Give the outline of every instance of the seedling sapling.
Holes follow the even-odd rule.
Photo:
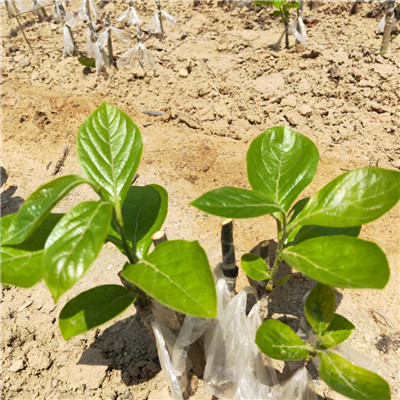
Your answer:
[[[315,174],[319,158],[318,151],[313,142],[299,133],[289,128],[280,126],[269,129],[253,140],[247,154],[247,171],[251,189],[224,187],[205,193],[191,204],[207,213],[225,218],[251,218],[270,214],[276,221],[278,242],[276,254],[270,269],[268,263],[268,255],[244,254],[241,260],[242,268],[251,279],[262,283],[267,290],[273,290],[274,286],[283,284],[291,275],[277,281],[276,275],[283,261],[308,277],[324,285],[346,288],[360,288],[383,289],[389,280],[390,271],[387,259],[383,252],[375,243],[357,238],[363,224],[375,220],[391,209],[400,199],[400,172],[379,168],[362,168],[344,173],[329,183],[313,196],[300,200],[293,205],[294,201],[312,180]],[[332,388],[339,390],[334,382]]]
[[[130,49],[121,56],[117,61],[117,67],[121,68],[129,65],[134,68],[140,65],[142,69],[147,70],[156,70],[156,64],[154,60],[152,55],[143,42],[141,32],[140,26],[137,27],[138,44]]]
[[[378,375],[368,370],[355,365],[341,355],[337,346],[349,338],[356,327],[344,317],[334,312],[335,308],[335,294],[332,287],[318,283],[312,290],[307,297],[304,309],[306,321],[306,328],[307,332],[302,339],[287,325],[277,320],[271,319],[264,322],[257,331],[256,343],[264,354],[272,358],[285,361],[297,361],[302,360],[307,361],[311,358],[319,370],[320,377],[334,390],[352,399],[378,399],[383,400],[390,399],[390,388],[387,382]]]
[[[157,10],[149,21],[147,25],[145,30],[150,33],[156,34],[162,36],[164,35],[164,30],[163,23],[164,21],[171,25],[175,25],[176,24],[176,20],[165,11],[161,9],[161,4],[160,0],[156,0],[157,2]]]
[[[17,213],[1,218],[1,283],[29,288],[44,280],[55,302],[80,280],[95,260],[105,242],[111,242],[127,257],[127,261],[119,273],[123,285],[105,284],[85,291],[67,302],[60,313],[59,326],[65,340],[98,326],[114,318],[134,303],[139,315],[148,314],[154,300],[177,311],[200,317],[211,318],[216,317],[217,307],[214,281],[205,252],[196,241],[172,240],[158,244],[154,251],[149,253],[152,242],[151,236],[160,229],[167,215],[168,194],[160,185],[130,186],[142,154],[142,138],[138,128],[124,112],[104,103],[91,114],[82,125],[77,135],[77,155],[85,177],[70,175],[58,178],[38,188],[23,204]],[[98,196],[99,200],[82,202],[64,214],[51,213],[52,209],[74,188],[83,184],[89,185]]]
[[[382,42],[380,50],[381,53],[385,53],[388,51],[391,38],[392,31],[395,21],[395,14],[396,0],[386,0],[385,13],[384,19],[381,20],[380,25],[378,25],[378,31],[382,28],[383,34]]]
[[[138,26],[141,24],[141,20],[135,9],[133,5],[133,0],[130,0],[128,8],[117,18],[118,23],[119,22],[124,22],[125,20],[125,24],[127,27],[134,26]]]
[[[288,49],[289,47],[289,30],[300,43],[306,46],[307,44],[304,36],[293,27],[290,23],[290,9],[299,9],[299,2],[295,1],[281,0],[253,0],[253,4],[258,5],[272,5],[275,9],[273,13],[274,17],[280,18],[285,27],[283,32],[275,46],[278,50],[280,48],[283,37],[285,37],[285,48]],[[301,24],[302,20],[298,23]]]

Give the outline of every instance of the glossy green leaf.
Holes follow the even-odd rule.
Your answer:
[[[389,279],[390,273],[388,262],[385,255],[381,249],[374,243],[357,238],[339,235],[337,236],[319,237],[307,240],[296,245],[287,247],[283,252],[283,256],[285,261],[297,270],[317,281],[331,286],[335,286],[345,288],[367,288],[380,289],[384,288]]]
[[[34,286],[37,283],[43,278],[43,250],[34,252],[18,249],[16,248],[4,246],[0,248],[1,264],[1,284],[8,284],[20,287],[27,288]]]
[[[363,400],[386,400],[391,398],[390,388],[387,382],[377,374],[353,364],[344,358],[336,354],[332,353],[320,352],[318,356],[321,362],[319,373],[321,378],[334,390],[339,393],[352,399]]]
[[[110,226],[112,208],[110,204],[99,201],[91,201],[81,203],[69,211],[58,223],[48,238],[45,245],[44,266],[45,264],[45,281],[55,301],[66,291],[74,285],[84,274],[96,258],[103,244]]]
[[[2,245],[14,245],[19,244],[29,237],[48,215],[53,207],[71,191],[75,187],[86,182],[86,181],[78,176],[72,175],[61,177],[47,183],[39,188],[27,198],[17,213],[13,215],[7,230],[2,231]]]
[[[308,295],[305,305],[305,316],[308,322],[311,326],[318,337],[324,333],[333,319],[335,307],[335,295],[333,289],[329,286],[321,284],[317,284]]]
[[[380,217],[393,207],[398,201],[400,197],[400,172],[396,171],[379,168],[364,168],[351,171],[341,175],[328,184],[309,200],[307,204],[294,221],[293,224],[300,225],[316,225],[337,227],[358,226],[372,221]]]
[[[136,247],[138,258],[143,258],[147,253],[152,243],[151,236],[161,228],[166,218],[168,210],[168,195],[165,189],[158,185],[153,184],[145,186],[134,186],[130,188],[122,208],[122,213],[125,235],[129,243],[136,243]],[[113,227],[108,233],[119,240],[121,239],[119,234]]]
[[[95,68],[96,64],[95,59],[86,57],[85,56],[81,56],[79,57],[78,58],[78,62],[85,66],[86,67],[91,68]]]
[[[307,358],[309,354],[310,346],[300,339],[290,327],[283,323],[277,320],[271,319],[263,322],[257,332],[255,341],[256,343],[263,353],[272,358],[287,361],[293,361],[305,359]]]
[[[270,278],[268,271],[268,266],[264,260],[257,255],[252,253],[248,253],[243,255],[241,259],[241,264],[242,268],[248,277],[256,281],[262,281]]]
[[[217,310],[217,301],[214,281],[206,254],[197,241],[192,242],[183,240],[172,240],[158,244],[154,251],[136,264],[127,266],[121,273],[122,277],[132,283],[163,304],[178,311],[191,315],[208,318],[216,317]]]
[[[138,128],[125,113],[105,103],[104,103],[88,117],[79,129],[77,141],[77,150],[78,158],[85,176],[93,183],[101,187],[101,192],[105,199],[114,204],[117,210],[121,208],[126,196],[139,163],[142,151],[142,139]]]
[[[298,226],[299,229],[295,229],[295,232],[288,237],[288,242],[292,241],[291,245],[297,244],[303,241],[317,237],[327,236],[344,235],[355,237],[359,237],[358,236],[361,230],[361,226],[351,227],[328,227],[313,225],[309,225],[305,226]]]
[[[319,158],[319,154],[317,148],[311,140],[299,133],[287,127],[281,126],[268,129],[251,142],[247,155],[247,171],[248,177],[251,187],[255,190],[264,192],[276,203],[280,205],[287,211],[290,206],[302,191],[312,180],[315,174]]]
[[[59,318],[59,327],[65,341],[72,337],[80,334],[100,325],[116,317],[124,311],[135,299],[129,291],[120,285],[102,285],[86,291],[80,294],[66,303],[61,312]]]
[[[201,210],[210,214],[226,218],[251,218],[273,213],[282,209],[263,193],[250,190],[232,187],[223,187],[204,194],[190,204]]]
[[[332,320],[330,324],[326,330],[323,335],[318,338],[318,344],[320,348],[327,349],[338,345],[348,339],[355,329],[354,325],[344,317],[340,315],[335,313]]]

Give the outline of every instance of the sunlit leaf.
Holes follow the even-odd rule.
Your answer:
[[[250,190],[232,187],[222,187],[222,188],[211,191],[204,194],[190,204],[207,213],[226,218],[251,218],[273,213],[282,209],[263,193]]]
[[[321,378],[334,390],[343,395],[356,400],[386,400],[391,399],[390,388],[387,382],[378,375],[370,371],[355,365],[337,354],[332,353],[320,352],[318,356],[321,362],[319,373]]]
[[[180,312],[200,317],[211,318],[215,317],[217,312],[217,301],[214,280],[206,254],[197,241],[193,242],[182,240],[172,240],[158,244],[154,251],[135,264],[129,265],[122,270],[121,276],[141,289],[161,303]]]
[[[255,254],[251,253],[247,253],[242,256],[241,260],[241,264],[242,268],[248,277],[254,280],[258,281],[262,281],[270,278],[268,271],[268,266],[262,258]]]
[[[139,163],[142,151],[142,139],[138,128],[125,113],[106,103],[104,103],[88,117],[79,129],[77,141],[77,155],[83,171],[90,182],[101,187],[101,192],[105,199],[114,204],[117,209],[121,208],[126,196]]]
[[[301,340],[291,328],[285,324],[277,320],[269,319],[271,320],[264,321],[258,330],[256,336],[256,343],[263,353],[272,358],[287,361],[292,361],[301,360],[307,358],[309,354],[310,346],[306,344],[303,340]]]
[[[73,286],[84,274],[96,258],[103,244],[110,226],[112,208],[110,204],[99,201],[91,201],[81,203],[69,211],[58,223],[48,238],[45,245],[44,266],[45,264],[45,281],[55,301],[67,290]]]
[[[318,345],[322,348],[328,349],[329,348],[334,347],[347,340],[352,333],[355,329],[354,325],[344,317],[338,314],[334,314],[333,318],[330,324],[326,330],[323,335],[318,338]]]
[[[383,251],[374,243],[357,238],[339,235],[337,236],[318,237],[304,241],[294,246],[290,246],[283,250],[283,254],[284,260],[298,271],[317,281],[327,285],[345,288],[367,288],[380,289],[384,288],[389,279],[390,271],[387,259]]]
[[[287,211],[290,206],[302,191],[312,180],[314,176],[318,165],[319,155],[317,148],[311,140],[299,133],[287,127],[281,126],[277,126],[269,129],[253,140],[247,154],[247,171],[248,177],[251,187],[255,190],[264,192],[277,204],[281,205]]]
[[[310,198],[307,204],[294,220],[291,224],[300,225],[316,225],[336,227],[345,227],[361,225],[372,221],[380,217],[392,208],[398,201],[400,197],[400,172],[396,171],[379,168],[364,168],[353,170],[341,175],[329,183],[315,195]]]
[[[16,214],[14,214],[6,230],[2,230],[2,237],[1,239],[2,245],[14,245],[19,244],[29,237],[44,220],[55,205],[69,193],[75,187],[86,182],[86,181],[78,176],[72,175],[68,175],[56,179],[47,183],[40,187],[28,197]]]

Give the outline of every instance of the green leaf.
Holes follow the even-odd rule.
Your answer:
[[[207,318],[214,318],[217,313],[217,301],[214,281],[206,254],[197,241],[192,242],[183,240],[172,240],[158,244],[154,251],[136,264],[129,265],[122,270],[121,276],[141,289],[161,303],[178,311],[191,315]]]
[[[37,283],[43,278],[43,265],[42,261],[43,257],[43,250],[34,252],[4,246],[0,248],[1,264],[1,284],[8,284],[20,287],[27,288],[34,286]]]
[[[305,316],[308,322],[311,326],[318,337],[320,337],[327,329],[333,319],[335,307],[335,295],[333,289],[329,286],[321,284],[316,284],[308,296],[305,305]]]
[[[124,311],[135,299],[129,291],[120,285],[102,285],[86,291],[71,299],[63,308],[59,317],[59,327],[65,341],[74,336],[78,335],[102,324],[116,317]]]
[[[309,200],[307,204],[292,223],[298,225],[316,225],[336,227],[358,226],[372,221],[380,217],[392,208],[398,201],[400,197],[400,172],[379,168],[364,168],[353,170],[341,175],[328,184]]]
[[[273,15],[276,19],[277,18],[281,17],[281,11],[279,10],[275,10],[273,11]]]
[[[288,241],[293,240],[292,245],[294,245],[304,241],[310,239],[317,237],[330,236],[341,235],[345,235],[354,237],[358,236],[361,230],[361,226],[349,227],[328,227],[313,225],[309,225],[300,227],[295,234],[288,237]]]
[[[256,138],[251,144],[247,154],[247,171],[248,177],[251,187],[255,190],[264,192],[276,203],[280,205],[287,211],[290,206],[302,191],[312,180],[315,174],[319,158],[319,154],[317,148],[311,140],[299,133],[285,126],[277,126],[269,129]]]
[[[363,400],[386,400],[391,398],[390,388],[387,382],[377,374],[357,366],[353,364],[344,358],[336,354],[332,353],[320,352],[318,356],[321,362],[319,373],[321,378],[334,390],[339,393],[352,399]]]
[[[270,278],[268,271],[268,266],[264,260],[257,255],[252,253],[248,253],[243,255],[241,259],[241,264],[242,268],[248,277],[256,281],[262,281]]]
[[[7,230],[2,231],[2,245],[14,245],[19,244],[29,237],[48,215],[53,207],[71,191],[74,187],[87,182],[78,176],[72,175],[68,176],[64,176],[49,182],[39,188],[27,198],[17,213],[13,215]]]
[[[80,56],[79,58],[78,56],[78,62],[80,63],[86,67],[93,68],[95,68],[96,64],[95,63],[95,59],[89,58],[84,56]]]
[[[165,189],[158,185],[153,184],[145,186],[134,186],[130,188],[122,208],[122,214],[125,233],[129,243],[136,243],[136,249],[138,257],[142,258],[147,254],[152,243],[151,236],[161,228],[166,218],[168,210],[168,195]],[[113,227],[108,233],[121,241],[121,238],[118,232]]]
[[[77,154],[82,169],[89,181],[101,187],[101,192],[104,198],[112,203],[118,211],[121,207],[126,196],[139,163],[142,151],[142,139],[138,128],[125,113],[105,103],[104,103],[88,117],[79,129],[77,141]]]
[[[318,338],[318,344],[320,348],[326,349],[337,346],[344,341],[348,339],[355,329],[354,325],[344,317],[340,315],[335,313],[331,322],[324,334]]]
[[[223,187],[204,194],[190,204],[210,214],[226,218],[251,218],[273,213],[277,211],[281,211],[281,208],[271,200],[263,193],[250,190],[232,187]]]
[[[284,11],[286,11],[290,9],[298,9],[299,7],[299,3],[295,2],[289,2],[285,4],[282,7]]]
[[[384,253],[375,243],[348,236],[337,235],[337,236],[319,237],[307,240],[296,245],[287,247],[283,252],[283,256],[285,261],[297,270],[303,273],[312,279],[325,284],[345,288],[367,288],[380,289],[384,288],[389,279],[390,273],[388,262]]]
[[[277,320],[271,319],[263,322],[257,332],[255,341],[256,343],[263,353],[272,358],[287,361],[293,361],[306,359],[309,355],[310,346],[306,344],[303,340],[301,340],[291,328],[285,324]]]
[[[74,285],[84,274],[96,258],[103,244],[110,226],[112,208],[110,204],[99,201],[88,201],[80,204],[69,211],[58,223],[48,238],[45,245],[44,266],[45,264],[45,281],[55,301],[66,291]]]

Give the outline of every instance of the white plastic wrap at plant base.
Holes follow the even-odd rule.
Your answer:
[[[155,70],[156,66],[155,62],[151,54],[143,42],[138,44],[126,52],[117,60],[117,64],[118,68],[121,68],[129,65],[133,67],[136,67],[140,65],[143,69]]]
[[[206,332],[205,339],[206,366],[204,374],[204,391],[224,399],[240,400],[272,398],[272,386],[277,385],[277,380],[274,369],[269,366],[265,367],[260,351],[255,343],[256,331],[261,324],[260,309],[258,304],[252,307],[250,313],[246,315],[247,296],[251,294],[257,298],[256,291],[252,288],[245,288],[232,298],[229,293],[224,279],[220,279],[217,283],[218,307],[218,318],[213,320]]]
[[[121,22],[126,21],[126,24],[128,27],[131,26],[141,25],[141,20],[133,6],[129,6],[117,19],[118,22]]]
[[[177,23],[175,19],[166,12],[163,10],[159,11],[156,11],[153,16],[149,21],[147,25],[145,30],[150,33],[159,34],[163,34],[162,29],[160,17],[164,21],[165,21],[171,25],[175,25]]]
[[[100,15],[98,10],[96,6],[93,1],[94,0],[83,0],[80,5],[78,9],[78,16],[83,22],[87,22],[91,20],[94,21],[98,20]],[[87,9],[88,7],[91,13],[90,19],[87,13]]]
[[[106,47],[108,43],[108,39],[111,30],[112,37],[115,37],[125,44],[130,44],[131,40],[129,33],[117,28],[113,27],[114,26],[109,26],[102,32],[99,35],[100,42],[102,43],[103,47]]]
[[[63,27],[63,55],[65,56],[70,55],[68,56],[73,55],[75,47],[74,49],[74,46],[73,41],[70,30],[66,24]]]

